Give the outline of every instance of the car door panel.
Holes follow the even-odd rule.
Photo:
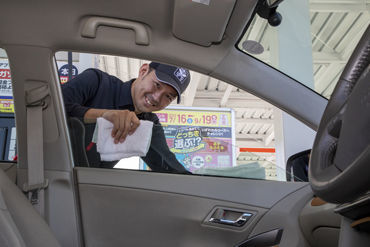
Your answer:
[[[80,188],[81,204],[81,212],[86,246],[209,246],[227,246],[231,243],[238,243],[246,238],[254,225],[265,212],[265,209],[255,208],[250,206],[197,197],[165,192],[151,191],[147,190],[82,184]],[[245,226],[240,229],[232,229],[218,225],[213,226],[204,222],[205,218],[215,206],[230,207],[255,213],[255,217],[251,218]]]
[[[340,233],[341,217],[340,215],[335,213],[334,211],[337,206],[336,204],[327,203],[323,201],[319,204],[315,204],[314,201],[309,201],[302,210],[302,211],[299,217],[300,224],[303,233],[306,238],[311,244],[312,246],[319,247],[331,247],[338,246],[339,236]]]
[[[75,168],[78,190],[83,231],[86,246],[233,246],[256,234],[274,229],[269,226],[259,224],[267,214],[283,201],[299,210],[313,195],[306,183],[288,183],[272,181],[252,180],[218,177],[177,175],[138,171],[122,170],[113,169],[109,170],[86,168]],[[226,209],[241,212],[247,212],[253,214],[244,226],[238,227],[208,222],[216,208]],[[274,223],[281,222],[272,227],[286,228],[285,222],[299,229],[298,222],[291,223],[288,219],[289,212],[278,207],[273,214],[281,219],[272,218]],[[255,226],[259,226],[258,231],[254,230]]]
[[[282,228],[284,230],[281,241],[279,246],[297,246],[301,247],[310,246],[303,234],[300,225],[299,217],[308,201],[312,200],[313,194],[311,188],[308,186],[306,186],[301,189],[289,194],[284,198],[283,198],[271,208],[268,211],[256,225],[252,231],[251,236],[255,236],[256,235],[273,229]]]
[[[264,180],[244,179],[195,175],[190,176],[174,174],[159,173],[140,171],[117,169],[105,169],[76,167],[75,169],[79,184],[86,184],[105,185],[143,189],[166,192],[171,192],[175,193],[230,201],[261,207],[270,208],[285,196],[299,189],[308,185],[307,183],[292,183]]]

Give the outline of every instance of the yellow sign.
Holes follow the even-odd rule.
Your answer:
[[[156,113],[159,118],[160,122],[165,126],[169,125],[192,126],[220,127],[232,127],[231,116],[231,112],[216,112],[194,111],[182,110],[178,111],[174,110],[163,110]]]
[[[13,99],[1,99],[0,97],[0,112],[7,113],[14,113],[14,104]]]

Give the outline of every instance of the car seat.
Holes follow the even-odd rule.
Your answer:
[[[2,169],[0,169],[0,247],[21,247],[25,246],[30,247],[55,247],[60,246],[49,227],[42,217],[41,217],[18,187],[8,178]]]

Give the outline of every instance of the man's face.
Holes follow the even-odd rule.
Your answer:
[[[135,108],[135,113],[159,111],[166,107],[176,98],[177,94],[176,90],[172,87],[166,84],[159,81],[156,77],[154,69],[149,72],[149,66],[146,64],[141,67],[138,77],[133,84],[132,89],[132,95],[133,101]]]

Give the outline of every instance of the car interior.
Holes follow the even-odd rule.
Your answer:
[[[336,78],[337,82],[329,99],[312,90],[285,71],[280,70],[241,50],[240,43],[257,15],[274,27],[290,17],[279,5],[300,2],[308,4],[306,0],[154,0],[59,1],[53,0],[19,1],[3,0],[0,5],[2,10],[0,18],[0,47],[9,61],[13,94],[16,131],[16,161],[0,161],[0,246],[14,247],[91,246],[233,246],[243,247],[294,246],[300,247],[370,246],[370,65],[370,26],[369,1],[348,1],[361,8],[360,18],[365,20],[359,39],[343,68]],[[292,116],[317,133],[311,150],[300,150],[305,157],[304,167],[289,159],[286,181],[278,181],[208,174],[177,174],[125,169],[110,169],[91,167],[80,142],[85,146],[84,134],[86,130],[80,122],[66,117],[55,54],[61,51],[66,51],[127,57],[172,64],[212,77],[259,97]],[[310,4],[325,5],[327,1],[310,0]],[[260,48],[253,42],[252,48]]]

